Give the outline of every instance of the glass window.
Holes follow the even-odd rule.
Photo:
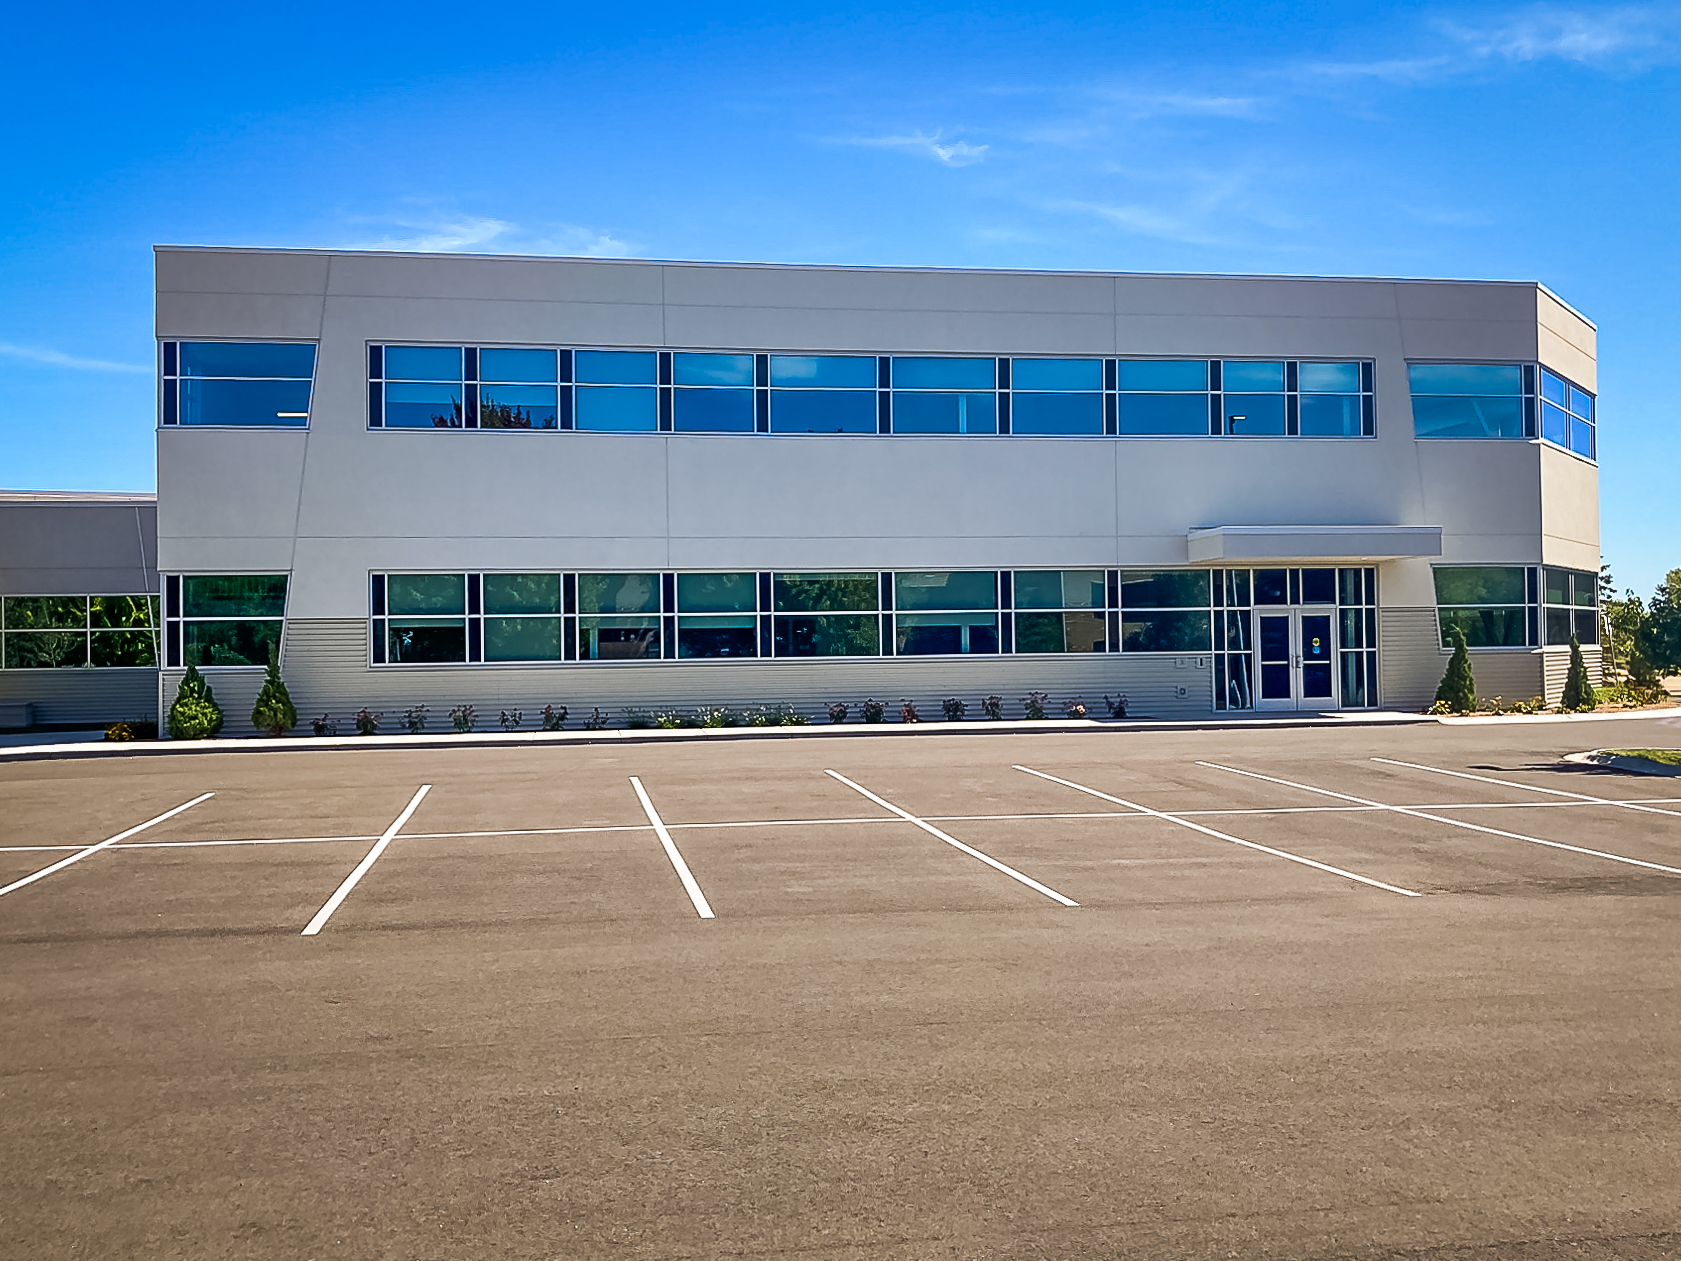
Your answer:
[[[1208,607],[1210,600],[1210,575],[1206,570],[1179,570],[1175,571],[1122,571],[1120,575],[1121,607],[1126,608],[1159,608]]]
[[[750,614],[683,616],[678,621],[678,657],[685,658],[753,657],[757,655],[758,643],[757,618]]]
[[[466,636],[464,620],[458,619],[432,618],[404,618],[391,620],[388,624],[388,660],[394,664],[427,664],[460,663],[465,661]]]
[[[660,613],[659,575],[651,573],[610,574],[578,574],[578,612],[588,614]]]
[[[900,613],[895,616],[895,652],[900,655],[949,655],[973,653],[996,653],[999,649],[996,613],[947,613]]]
[[[1071,612],[1017,612],[1014,619],[1014,652],[1021,653],[1104,652],[1108,649],[1104,615],[1096,612]]]
[[[484,645],[484,660],[488,662],[557,661],[562,657],[562,620],[557,617],[500,617],[486,616],[483,623]]]
[[[553,573],[507,574],[485,573],[482,578],[483,605],[485,614],[523,615],[528,614],[561,613],[561,576]]]
[[[993,609],[997,607],[997,577],[994,571],[974,572],[907,572],[894,574],[895,604],[899,610],[972,609]]]
[[[824,614],[809,616],[778,616],[773,619],[775,655],[799,657],[828,656],[880,656],[880,618],[874,614]]]
[[[557,379],[557,355],[553,349],[517,349],[483,348],[479,352],[479,380],[483,382],[504,383],[554,383]]]
[[[1468,647],[1525,647],[1528,643],[1527,610],[1523,608],[1443,608],[1439,610],[1443,648],[1452,648],[1451,630],[1456,627],[1464,633]]]
[[[1524,567],[1437,567],[1433,572],[1438,605],[1522,604],[1526,602],[1526,581]]]
[[[660,619],[656,617],[591,617],[579,618],[580,653],[585,659],[596,660],[651,659],[660,657]]]
[[[1469,647],[1526,647],[1530,642],[1527,570],[1522,566],[1437,567],[1434,571],[1442,647],[1452,648],[1451,631],[1456,628],[1463,632]]]
[[[1119,390],[1137,392],[1206,391],[1208,384],[1207,360],[1131,360],[1121,359],[1117,365],[1117,382]]]
[[[770,428],[773,433],[874,433],[878,431],[876,391],[772,389],[771,394]]]
[[[391,428],[459,428],[463,427],[462,388],[460,384],[425,384],[399,383],[384,386],[384,426]]]
[[[479,424],[480,428],[527,429],[556,429],[558,425],[557,386],[485,384],[480,387]]]
[[[1303,568],[1300,572],[1300,589],[1301,603],[1337,603],[1336,570],[1329,568]]]
[[[1523,438],[1526,434],[1525,398],[1523,388],[1523,370],[1519,365],[1413,364],[1408,366],[1416,437],[1425,438]]]
[[[313,377],[316,347],[312,344],[284,343],[248,343],[182,342],[179,346],[179,374],[184,377],[309,379]]]
[[[1206,652],[1211,650],[1211,618],[1207,610],[1124,611],[1121,616],[1121,646],[1123,652]]]
[[[1209,431],[1209,408],[1206,394],[1139,394],[1118,395],[1118,432],[1123,435],[1149,436],[1207,435]]]
[[[1017,609],[1069,609],[1104,608],[1106,604],[1106,575],[1103,569],[1067,571],[1015,571],[1013,575],[1014,605]]]
[[[89,598],[89,623],[93,628],[132,629],[154,629],[158,626],[159,602],[157,596],[140,595],[136,596],[95,596]]]
[[[311,387],[310,381],[212,379],[183,379],[179,384],[179,423],[183,425],[214,426],[266,426],[297,427],[307,424]]]
[[[1286,433],[1286,407],[1284,394],[1242,394],[1224,393],[1225,429],[1228,434],[1243,436],[1280,436]]]
[[[278,617],[283,616],[287,579],[284,575],[244,576],[184,576],[182,584],[183,615],[188,618],[203,617]]]
[[[5,669],[26,669],[80,667],[88,665],[88,636],[85,630],[73,631],[8,632],[4,637],[3,665]]]
[[[754,612],[757,607],[756,575],[748,573],[678,574],[676,581],[678,611],[682,613],[715,613]]]
[[[1543,570],[1544,582],[1544,603],[1555,605],[1569,605],[1571,601],[1571,571],[1559,569],[1547,568]]]
[[[457,347],[386,346],[383,351],[385,379],[389,381],[438,381],[461,382],[463,373],[462,368],[463,360],[462,349]]]
[[[686,432],[753,432],[755,427],[753,391],[749,389],[704,389],[679,387],[674,392],[674,430]]]
[[[576,388],[576,426],[581,430],[618,431],[656,431],[658,427],[657,393],[653,388],[613,388],[581,385]]]
[[[465,615],[465,576],[461,574],[394,574],[386,576],[387,612],[393,616],[433,614]]]
[[[1361,397],[1357,395],[1347,396],[1327,394],[1303,394],[1299,400],[1299,435],[1311,437],[1356,437],[1362,435],[1362,414]]]
[[[1410,390],[1416,395],[1522,396],[1522,368],[1516,365],[1434,364],[1410,364],[1409,369]]]
[[[1011,398],[1011,431],[1016,434],[1037,435],[1100,435],[1104,433],[1103,399],[1101,394],[1079,394],[1025,393],[1017,392]]]
[[[657,358],[655,352],[597,351],[580,350],[575,353],[575,378],[579,383],[594,384],[649,385],[656,384]]]
[[[154,667],[158,664],[156,631],[151,630],[95,631],[91,637],[91,664],[96,667]]]
[[[996,362],[991,358],[941,358],[895,357],[892,362],[892,382],[895,389],[974,390],[992,390],[996,383]]]
[[[1288,570],[1269,568],[1254,571],[1254,603],[1260,605],[1282,605],[1291,603],[1289,595]]]
[[[1593,418],[1593,396],[1571,385],[1569,392],[1569,408],[1576,415],[1590,422]]]
[[[874,388],[876,384],[876,358],[861,356],[787,356],[771,355],[770,360],[770,382],[772,386],[835,389]]]
[[[3,603],[5,628],[11,630],[70,629],[84,630],[88,623],[88,598],[79,596],[15,597],[4,597]]]
[[[1282,392],[1284,388],[1284,366],[1282,362],[1244,362],[1222,361],[1222,387],[1225,391],[1250,392],[1277,391]]]
[[[1558,405],[1561,409],[1567,407],[1569,390],[1567,385],[1559,376],[1544,368],[1541,371],[1541,397]]]
[[[843,572],[839,573],[779,573],[774,576],[774,606],[777,612],[807,612],[861,610],[875,611],[878,607],[880,585],[874,572]]]
[[[1360,363],[1318,363],[1305,361],[1298,364],[1298,389],[1304,393],[1357,393],[1361,392]]]
[[[754,384],[752,354],[713,354],[680,352],[673,355],[674,381],[677,386],[710,386],[727,385],[750,386]]]
[[[1100,391],[1103,387],[1101,359],[1014,359],[1011,364],[1011,384],[1013,389],[1029,391]]]
[[[249,620],[245,621],[188,621],[183,624],[183,650],[186,664],[201,666],[267,666],[271,652],[278,653],[282,623],[278,620]]]
[[[988,393],[955,393],[914,392],[895,393],[893,407],[893,430],[898,433],[919,434],[990,434],[997,432],[995,395]]]

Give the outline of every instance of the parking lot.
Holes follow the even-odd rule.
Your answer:
[[[879,1258],[1272,1257],[1639,1258],[1681,1255],[1681,922],[1681,782],[1560,763],[1561,754],[1597,745],[1681,744],[1681,729],[1649,719],[1607,723],[873,738],[211,755],[0,764],[0,1256],[380,1258],[749,1257]]]

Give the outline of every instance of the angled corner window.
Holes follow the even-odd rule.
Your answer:
[[[164,425],[211,427],[305,427],[308,423],[317,346],[307,343],[191,342],[162,342],[161,421]]]
[[[1545,440],[1573,451],[1589,459],[1596,459],[1596,433],[1595,400],[1593,395],[1543,367],[1540,371],[1541,415],[1541,437]]]
[[[169,665],[264,667],[279,651],[285,611],[287,575],[186,575],[168,580],[172,595],[165,628]]]
[[[1441,647],[1453,648],[1452,631],[1457,629],[1464,634],[1468,648],[1522,648],[1536,643],[1534,571],[1522,566],[1438,566],[1433,570]]]
[[[1532,365],[1507,364],[1413,363],[1408,367],[1415,435],[1419,438],[1535,438],[1535,373]]]

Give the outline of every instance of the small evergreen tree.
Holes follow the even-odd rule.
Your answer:
[[[1596,704],[1593,688],[1589,680],[1577,635],[1572,634],[1570,642],[1570,658],[1568,671],[1561,699],[1561,708],[1574,711],[1592,710]]]
[[[1450,629],[1453,652],[1441,682],[1435,694],[1435,700],[1455,712],[1472,712],[1476,706],[1476,689],[1465,636],[1461,629],[1456,626]]]
[[[189,665],[167,716],[167,725],[171,737],[177,739],[201,739],[215,736],[223,726],[223,715],[214,698],[212,690],[194,665]]]
[[[271,647],[265,681],[256,701],[251,717],[252,725],[276,738],[297,726],[297,712],[278,670],[277,652]]]

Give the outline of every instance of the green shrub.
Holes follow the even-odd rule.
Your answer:
[[[254,727],[276,738],[297,726],[297,712],[278,671],[277,653],[271,648],[264,684],[256,700],[251,718]]]
[[[1454,650],[1435,696],[1435,703],[1431,708],[1432,713],[1450,712],[1469,713],[1476,709],[1475,683],[1464,632],[1455,625],[1450,632]],[[1446,711],[1437,707],[1446,705]]]
[[[1593,688],[1588,677],[1578,638],[1573,633],[1570,642],[1570,662],[1561,700],[1561,708],[1570,711],[1585,711],[1594,709],[1596,704]]]
[[[224,718],[210,687],[205,681],[195,665],[189,665],[167,716],[167,723],[170,736],[175,739],[202,739],[214,737],[222,729]]]

